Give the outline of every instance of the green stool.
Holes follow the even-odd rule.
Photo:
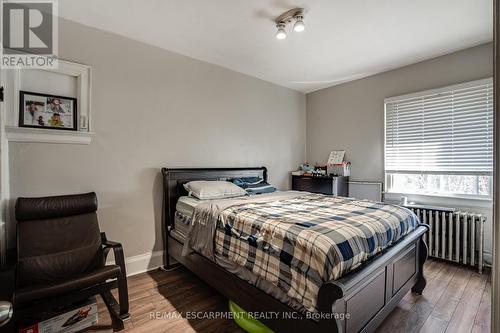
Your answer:
[[[229,310],[233,313],[235,322],[244,330],[249,333],[274,333],[273,331],[259,321],[253,318],[244,310],[232,301],[229,301]]]

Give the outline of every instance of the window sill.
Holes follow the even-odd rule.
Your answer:
[[[437,206],[445,207],[460,208],[480,208],[491,209],[493,203],[491,199],[458,197],[417,194],[404,193],[384,192],[384,200],[389,202],[396,203],[400,203],[402,195],[408,198],[408,202],[414,202],[418,204]]]
[[[28,128],[13,126],[5,126],[7,140],[10,142],[42,143],[71,144],[87,145],[91,143],[92,137],[94,133],[90,132],[76,131],[71,131],[44,129]]]

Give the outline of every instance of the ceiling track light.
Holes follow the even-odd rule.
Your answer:
[[[303,16],[301,15],[297,16],[295,16],[296,21],[293,27],[294,31],[299,32],[301,32],[305,30],[305,25],[303,21]]]
[[[275,35],[277,39],[285,39],[287,36],[286,25],[294,20],[295,22],[292,29],[296,32],[301,32],[305,30],[304,17],[304,8],[294,8],[284,13],[277,17],[275,21],[277,29],[276,35]]]
[[[288,36],[287,35],[285,28],[287,26],[283,23],[278,23],[276,26],[278,29],[276,33],[276,38],[282,40],[280,39],[284,39]]]

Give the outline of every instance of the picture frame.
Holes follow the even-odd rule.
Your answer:
[[[329,156],[327,164],[330,165],[337,165],[342,164],[345,154],[345,150],[339,150],[335,151],[331,151],[330,155]]]
[[[78,130],[77,126],[78,122],[77,102],[77,98],[24,91],[19,91],[20,98],[19,107],[19,127],[76,131]]]

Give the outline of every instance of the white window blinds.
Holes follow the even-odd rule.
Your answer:
[[[447,174],[491,174],[493,167],[493,86],[492,79],[486,79],[420,93],[385,99],[385,167],[387,173],[424,173]]]

